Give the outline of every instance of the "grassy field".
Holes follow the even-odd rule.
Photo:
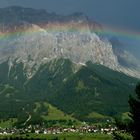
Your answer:
[[[12,138],[16,138],[16,137],[20,138],[33,139],[38,139],[53,140],[112,140],[112,136],[103,134],[82,134],[76,133],[78,134],[74,133],[67,133],[63,134],[56,134],[58,135],[47,134],[49,135],[41,134],[36,135],[38,134],[29,134],[17,136],[11,136]],[[3,139],[7,137],[5,136],[0,136],[0,139]],[[10,136],[9,136],[6,138],[10,138]]]
[[[47,116],[43,116],[43,119],[48,120],[76,120],[70,116],[65,114],[60,110],[50,104],[46,102],[44,104],[48,109],[48,115]]]
[[[3,128],[12,128],[13,124],[18,120],[16,118],[12,118],[6,121],[1,121],[0,123],[0,127]]]

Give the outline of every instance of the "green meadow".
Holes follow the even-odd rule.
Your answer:
[[[112,140],[112,136],[111,135],[101,134],[88,134],[72,133],[64,133],[62,134],[55,134],[57,135],[50,134],[44,135],[46,134],[29,134],[21,135],[5,136],[0,136],[0,139],[40,139],[44,140],[42,139],[47,140]]]

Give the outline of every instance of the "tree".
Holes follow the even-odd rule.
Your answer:
[[[139,140],[140,138],[140,83],[136,86],[135,93],[136,91],[136,96],[135,98],[131,96],[130,97],[129,101],[130,109],[130,113],[131,113],[130,117],[132,118],[131,131],[134,138],[134,140]]]

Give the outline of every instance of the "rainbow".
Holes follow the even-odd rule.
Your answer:
[[[103,32],[100,33],[107,34],[114,36],[117,36],[124,37],[129,39],[140,40],[140,32],[139,32],[132,30],[126,29],[119,27],[119,28],[105,25],[103,26],[105,27]]]
[[[125,37],[129,39],[135,39],[140,40],[140,32],[133,31],[120,28],[115,28],[104,25],[104,27],[105,28],[101,29],[98,27],[92,28],[92,27],[89,29],[90,25],[83,23],[75,23],[69,22],[71,23],[49,23],[45,25],[40,25],[48,32],[55,33],[63,31],[64,32],[74,32],[79,31],[85,33],[89,32],[89,30],[100,34],[103,35],[108,34],[106,35],[115,36]],[[14,30],[16,29],[6,32],[0,32],[0,40],[2,39],[6,39],[12,36],[14,36],[20,34],[36,34],[42,32],[41,28],[38,26],[34,25],[34,26],[27,29],[20,29]]]

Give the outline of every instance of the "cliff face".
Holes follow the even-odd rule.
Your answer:
[[[19,62],[24,62],[24,67],[30,77],[39,68],[41,64],[46,63],[55,58],[64,58],[69,59],[73,62],[79,64],[84,64],[88,61],[95,63],[101,64],[110,68],[114,70],[121,71],[133,76],[140,75],[134,70],[129,70],[132,68],[125,68],[119,64],[118,60],[118,56],[113,53],[112,45],[109,41],[105,39],[101,39],[96,33],[97,30],[102,30],[100,26],[96,23],[90,21],[87,17],[82,14],[76,13],[78,14],[71,15],[67,17],[58,16],[54,14],[48,14],[47,12],[43,11],[17,7],[12,7],[5,9],[1,10],[0,13],[3,17],[0,22],[0,29],[1,33],[0,44],[0,62],[8,60],[9,62],[9,67],[11,67],[14,61]],[[6,17],[3,16],[6,11]],[[12,19],[10,15],[15,16]],[[8,22],[8,17],[10,18],[10,22]]]

